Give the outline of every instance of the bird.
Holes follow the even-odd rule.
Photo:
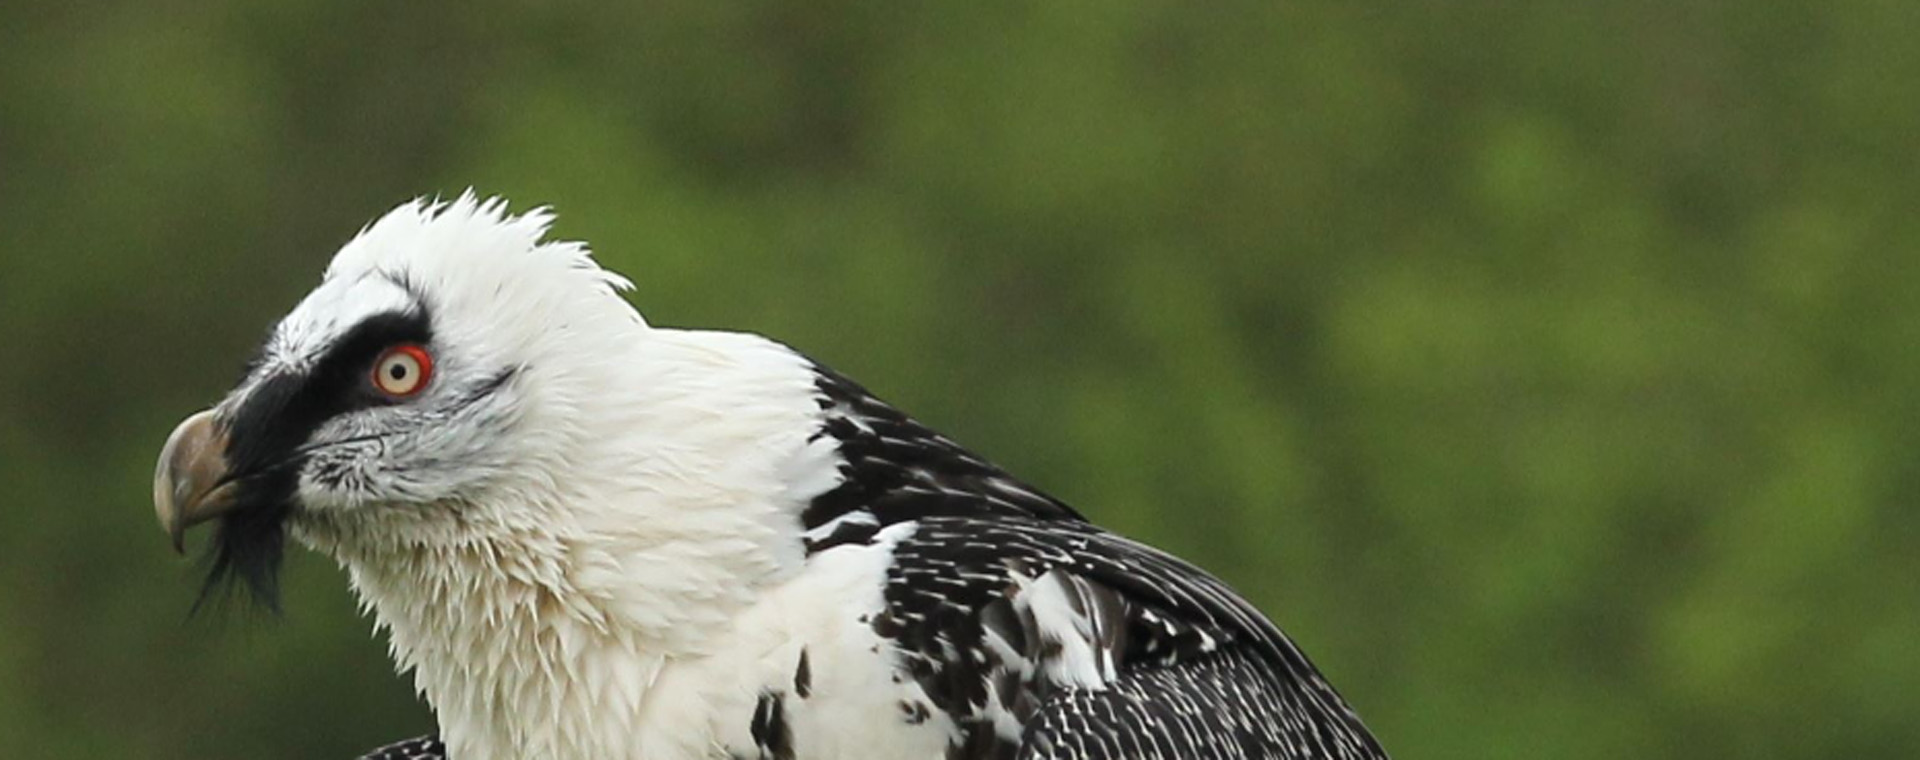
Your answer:
[[[178,425],[162,448],[154,480],[155,515],[177,552],[189,527],[211,523],[201,601],[225,589],[277,607],[279,571],[289,540],[334,559],[438,724],[432,733],[375,750],[366,758],[846,760],[908,758],[1021,760],[1386,758],[1379,742],[1299,647],[1243,596],[1190,562],[1092,524],[1081,513],[880,399],[861,385],[786,345],[752,333],[653,326],[626,300],[631,281],[599,264],[585,243],[551,238],[549,207],[514,213],[506,200],[466,191],[453,200],[416,198],[376,218],[336,252],[317,286],[272,327],[233,390]]]

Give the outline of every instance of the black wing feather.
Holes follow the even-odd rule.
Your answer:
[[[387,745],[371,751],[360,757],[359,760],[447,760],[445,746],[436,735],[429,735]]]
[[[918,680],[934,707],[953,717],[965,733],[949,758],[976,758],[1381,758],[1385,755],[1358,717],[1292,641],[1217,579],[1175,557],[1085,523],[1051,522],[1032,518],[939,516],[915,520],[912,535],[896,544],[886,594],[888,612],[873,622],[875,629],[895,642],[909,675]],[[1017,602],[1022,581],[1052,574],[1071,583],[1068,601],[1096,622],[1092,638],[1115,665],[1107,691],[1061,688],[1034,672],[1058,652],[1036,636],[1038,624]],[[995,712],[1010,714],[1026,729],[1018,738],[995,732]],[[989,645],[990,635],[1009,645]]]
[[[948,752],[950,760],[1020,758],[1386,758],[1384,752],[1353,711],[1291,640],[1253,606],[1213,576],[1169,554],[1093,526],[1071,508],[913,420],[838,373],[819,367],[818,390],[826,421],[821,434],[834,437],[844,458],[843,483],[814,502],[805,515],[809,553],[872,540],[884,526],[912,522],[912,535],[896,544],[886,590],[887,612],[870,622],[878,633],[893,640],[907,674],[921,685],[932,705],[907,706],[909,715],[936,708],[954,719],[963,732]],[[1105,690],[1062,688],[1039,673],[1038,664],[1058,655],[1059,642],[1045,641],[1030,609],[1021,609],[1021,585],[1046,576],[1060,584],[1066,601],[1093,623],[1092,637],[1115,668]],[[1007,715],[1022,727],[1018,736],[1005,735]]]

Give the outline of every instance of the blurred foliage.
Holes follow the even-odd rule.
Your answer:
[[[1920,308],[1920,160],[1920,4],[1882,0],[1654,3],[1008,2],[632,3],[106,2],[0,5],[0,463],[0,755],[45,758],[339,758],[431,726],[327,561],[302,552],[291,568],[285,619],[188,614],[196,576],[169,553],[147,510],[151,459],[174,421],[221,395],[264,328],[313,284],[331,251],[374,215],[409,197],[478,189],[559,209],[558,235],[586,240],[639,284],[634,299],[656,323],[756,330],[796,344],[1113,526],[1199,560],[1250,594],[1305,646],[1399,758],[1898,757],[1920,749],[1920,517],[1909,500],[1920,488]]]

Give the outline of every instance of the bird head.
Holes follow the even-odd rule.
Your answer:
[[[407,203],[367,227],[335,256],[320,285],[277,323],[238,385],[218,404],[185,420],[173,432],[160,457],[153,490],[158,519],[178,549],[189,526],[216,521],[207,590],[228,579],[242,582],[271,606],[285,537],[290,533],[326,547],[429,546],[489,540],[536,525],[546,532],[581,526],[549,512],[565,489],[589,487],[577,466],[616,420],[620,385],[645,381],[649,327],[619,294],[627,281],[599,267],[582,244],[543,240],[550,219],[543,210],[511,217],[500,200],[479,201],[469,193],[450,203]],[[668,374],[673,362],[660,361],[650,371]]]

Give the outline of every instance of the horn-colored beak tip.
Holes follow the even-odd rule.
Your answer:
[[[176,552],[182,552],[185,529],[224,513],[234,505],[235,490],[227,479],[229,472],[226,460],[227,436],[216,423],[211,409],[186,418],[171,434],[158,458],[153,488],[155,513],[162,528],[167,533]]]

